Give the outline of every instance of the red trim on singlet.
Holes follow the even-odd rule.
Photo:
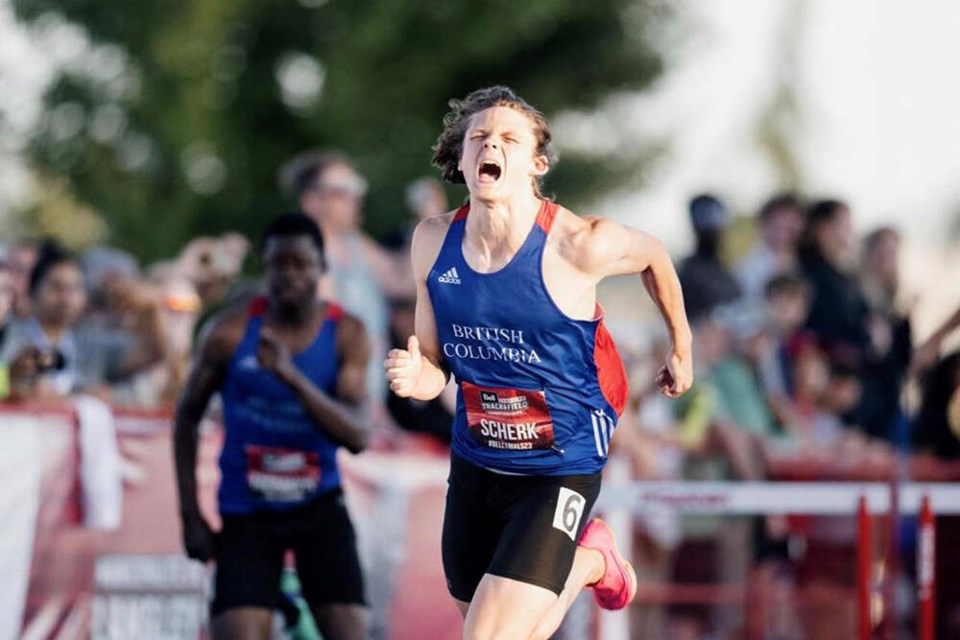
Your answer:
[[[535,222],[545,233],[549,233],[559,208],[557,204],[551,201],[543,200],[537,216]],[[457,210],[452,221],[455,222],[466,219],[469,212],[469,204],[465,204]]]
[[[542,204],[535,222],[548,235],[554,222],[557,212],[559,208],[557,204],[543,199]]]
[[[266,312],[268,304],[268,298],[264,295],[259,295],[252,299],[248,305],[247,312],[248,317],[254,317],[262,315]]]
[[[594,359],[597,369],[598,382],[603,396],[614,410],[618,416],[621,416],[626,405],[628,394],[627,375],[621,357],[611,336],[601,320],[597,326],[595,337]],[[603,312],[598,309],[598,315]]]
[[[327,302],[327,318],[335,322],[340,321],[343,317],[345,313],[343,308],[336,304],[331,302]]]
[[[268,300],[266,296],[260,295],[251,300],[248,306],[247,311],[248,317],[256,317],[264,314],[267,310]],[[343,308],[339,305],[332,302],[326,302],[327,308],[326,318],[336,322],[342,319],[345,313]]]

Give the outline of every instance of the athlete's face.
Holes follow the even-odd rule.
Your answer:
[[[263,260],[266,267],[270,299],[283,309],[294,310],[307,307],[315,300],[318,282],[323,272],[323,256],[309,236],[273,236],[266,241],[263,252]]]
[[[549,161],[545,156],[537,154],[537,141],[532,122],[524,113],[510,107],[492,107],[473,115],[466,131],[459,168],[464,175],[466,184],[472,196],[492,201],[533,190],[534,180],[549,170]]]

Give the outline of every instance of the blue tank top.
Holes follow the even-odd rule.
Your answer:
[[[220,457],[221,481],[218,496],[220,513],[245,514],[262,510],[282,510],[301,505],[340,486],[340,475],[336,460],[337,444],[318,429],[291,388],[273,374],[259,367],[256,352],[263,320],[262,313],[254,310],[247,324],[245,333],[229,363],[222,395],[225,430],[225,441]],[[328,315],[312,344],[293,358],[296,365],[316,386],[331,396],[335,394],[337,375],[336,338],[337,322],[343,313],[338,307],[328,304]],[[252,309],[263,306],[255,303]]]
[[[618,352],[602,321],[600,306],[594,320],[573,320],[558,308],[545,287],[541,267],[544,248],[558,208],[556,204],[544,201],[528,237],[508,265],[493,273],[484,274],[473,271],[463,257],[462,246],[468,210],[465,205],[454,216],[437,259],[428,276],[427,285],[434,312],[441,351],[459,386],[452,445],[454,453],[477,465],[499,472],[539,475],[585,474],[599,471],[605,464],[610,439],[626,400],[626,376]]]

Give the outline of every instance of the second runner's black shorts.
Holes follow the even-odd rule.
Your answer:
[[[491,574],[546,588],[560,595],[572,566],[578,540],[600,491],[601,474],[554,476],[523,476],[499,474],[477,466],[453,454],[448,484],[442,542],[443,565],[450,593],[457,601],[470,602],[484,574]]]
[[[254,607],[274,609],[278,601],[281,574],[287,549],[293,551],[303,596],[311,608],[329,604],[365,604],[364,587],[354,530],[340,488],[319,497],[308,504],[284,511],[223,515],[223,528],[216,538],[215,551],[215,591],[211,609],[211,618],[235,607]]]

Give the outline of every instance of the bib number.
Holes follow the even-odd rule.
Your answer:
[[[536,391],[482,387],[463,380],[461,385],[469,432],[479,444],[488,448],[519,451],[549,449],[554,446],[554,435],[553,424],[543,391]]]
[[[293,503],[302,501],[317,491],[320,479],[319,459],[316,452],[285,448],[250,445],[245,448],[247,459],[247,486],[254,499],[265,502],[282,503]]]
[[[563,487],[559,489],[558,499],[553,521],[553,527],[567,534],[572,540],[576,542],[575,537],[582,517],[585,504],[585,500],[583,496],[577,492]]]

